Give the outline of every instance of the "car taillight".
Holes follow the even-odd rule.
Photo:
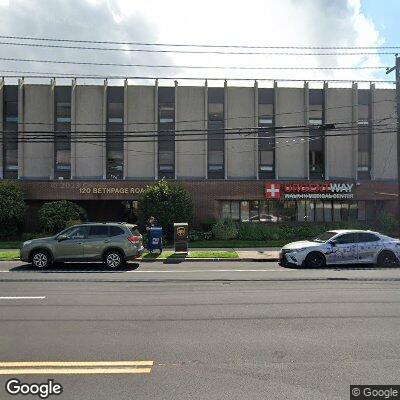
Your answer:
[[[130,236],[126,238],[133,244],[138,244],[140,241],[140,236]]]

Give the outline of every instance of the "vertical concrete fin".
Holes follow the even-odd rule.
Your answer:
[[[76,139],[76,90],[77,88],[76,79],[73,79],[71,83],[71,139]],[[75,179],[76,175],[76,156],[77,152],[76,151],[77,145],[76,140],[72,140],[71,145],[71,179]]]
[[[204,85],[204,139],[205,159],[205,168],[204,175],[207,180],[208,178],[208,133],[207,128],[208,130],[208,82],[206,78]]]
[[[258,129],[256,129],[254,143],[254,151],[255,155],[254,160],[254,175],[258,181],[259,177],[259,161],[258,140]],[[254,114],[253,123],[255,127],[258,127],[259,114],[258,97],[258,83],[256,79],[254,82]]]
[[[371,162],[370,166],[371,170],[370,169],[371,180],[375,180],[376,176],[375,171],[375,151],[374,153],[375,145],[374,125],[375,105],[375,84],[371,82],[370,85],[370,90],[369,113],[369,130],[370,128],[371,142],[370,140],[371,145],[370,152]]]
[[[276,124],[276,116],[279,111],[277,111],[278,103],[278,93],[279,95],[278,86],[278,82],[274,80],[273,89],[273,110],[274,116],[273,114],[273,119],[274,127]],[[274,156],[274,161],[275,175],[275,179],[279,179],[279,172],[277,159],[276,155],[277,155],[276,147],[276,143],[275,141]],[[274,137],[276,132],[277,131],[274,131]]]
[[[24,134],[24,78],[18,79],[18,141],[19,139],[18,148],[18,179],[24,178],[24,150],[25,146],[23,140],[25,135]]]
[[[123,119],[124,123],[123,127],[124,131],[123,136],[123,179],[126,179],[128,175],[129,168],[128,145],[127,138],[128,140],[128,131],[130,131],[128,123],[128,103],[129,105],[128,98],[128,79],[125,79],[124,84],[124,104]]]
[[[352,85],[352,132],[357,134],[358,118],[358,86],[357,82],[353,82]],[[358,177],[357,167],[358,165],[358,135],[354,133],[352,142],[353,150],[352,152],[353,156],[353,176],[357,181]]]
[[[55,92],[56,80],[55,78],[50,80],[49,94],[50,100],[50,105],[49,109],[50,113],[49,117],[50,123],[50,129],[52,133],[52,138],[53,138],[50,145],[50,157],[52,157],[51,162],[50,175],[50,179],[53,180],[55,176],[55,141]]]
[[[307,136],[307,140],[305,140],[305,144],[304,149],[305,152],[304,157],[304,166],[305,170],[304,171],[304,175],[308,180],[310,179],[309,166],[309,129],[305,127],[303,130],[304,136]],[[309,121],[309,83],[305,81],[304,84],[304,125],[308,127]]]
[[[228,109],[228,84],[226,79],[224,82],[224,125],[225,129],[228,127],[229,114]],[[227,137],[226,132],[224,129],[224,179],[227,179],[228,173],[228,166],[229,168],[228,161],[228,143],[226,139]]]
[[[102,130],[103,134],[102,141],[102,174],[103,180],[106,179],[107,175],[107,98],[108,80],[106,79],[104,81],[103,92],[103,96],[102,119]]]
[[[176,180],[179,175],[178,167],[179,165],[179,159],[178,161],[179,155],[179,147],[177,141],[176,143],[175,134],[178,129],[179,129],[178,114],[178,82],[176,79],[174,82],[174,122],[175,120],[174,129],[175,129],[174,136],[174,179]]]
[[[329,131],[324,130],[324,161],[325,179],[328,180],[330,175],[329,166],[328,146],[329,142]],[[329,116],[328,114],[329,110],[328,103],[328,97],[329,83],[326,81],[324,81],[323,88],[323,94],[324,98],[323,102],[324,106],[323,114],[324,118],[322,122],[325,123],[329,120]]]
[[[4,140],[3,123],[4,115],[3,117],[4,91],[4,78],[0,78],[0,130],[1,134],[0,147],[0,179],[3,179],[3,150]]]
[[[155,132],[156,138],[154,141],[154,179],[158,181],[158,90],[159,84],[158,79],[155,80],[154,93],[154,110]]]

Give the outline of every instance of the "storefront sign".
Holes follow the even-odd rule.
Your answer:
[[[281,182],[265,183],[264,190],[265,198],[269,200],[290,200],[313,199],[354,199],[354,183],[344,182],[333,182],[325,181],[323,182],[299,182],[291,183]]]

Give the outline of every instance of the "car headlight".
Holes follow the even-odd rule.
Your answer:
[[[299,248],[295,249],[289,249],[285,250],[285,253],[289,253],[300,252],[306,250],[306,248]]]
[[[29,245],[32,241],[33,240],[30,240],[23,242],[23,246]]]

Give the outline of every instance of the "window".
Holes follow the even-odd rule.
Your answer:
[[[355,234],[351,233],[347,233],[349,234],[344,234],[339,236],[335,238],[335,242],[338,244],[347,244],[354,243],[355,241]]]
[[[224,138],[225,134],[224,129],[224,88],[208,88],[208,133],[207,137],[208,155],[208,179],[223,179],[225,175],[224,170]]]
[[[124,230],[122,228],[115,226],[110,226],[109,229],[109,236],[116,236],[124,234]]]
[[[90,227],[89,232],[89,238],[99,238],[108,237],[108,227],[107,225],[101,226],[103,225],[94,225]]]
[[[87,236],[88,227],[79,226],[81,227],[77,227],[71,228],[71,230],[65,232],[64,234],[70,239],[85,239]]]
[[[358,148],[357,171],[358,179],[367,180],[371,180],[371,168],[372,130],[369,122],[370,118],[370,91],[367,89],[360,89],[358,92]]]
[[[3,127],[4,131],[3,148],[3,175],[4,179],[18,179],[18,86],[14,85],[7,85],[4,87],[3,106]]]
[[[160,87],[158,90],[158,173],[160,178],[164,177],[172,180],[175,176],[175,88],[171,87]]]
[[[258,90],[258,113],[259,117],[258,124],[259,129],[258,134],[259,178],[264,179],[268,178],[273,180],[275,177],[275,131],[271,129],[274,125],[274,89],[270,88],[263,88]]]
[[[325,132],[321,128],[321,126],[324,122],[324,91],[320,89],[310,89],[309,92],[309,163],[309,173],[310,179],[324,179],[325,173]]]
[[[54,179],[71,179],[71,88],[67,86],[56,86],[54,98],[55,104],[54,127],[55,125],[54,164]]]
[[[123,179],[124,149],[124,87],[107,87],[107,128],[106,151],[107,155],[106,166],[106,175],[107,179],[112,179],[114,180]]]
[[[376,236],[376,235],[369,233],[357,233],[357,240],[355,240],[359,243],[371,242],[375,242],[380,241],[379,237]]]

